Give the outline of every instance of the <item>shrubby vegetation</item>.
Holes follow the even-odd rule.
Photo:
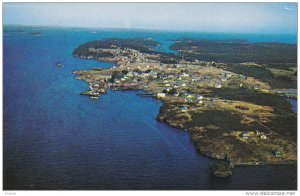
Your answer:
[[[297,88],[297,81],[287,76],[274,77],[272,73],[265,67],[261,66],[262,67],[249,65],[249,66],[238,64],[229,64],[225,69],[232,72],[245,75],[245,76],[249,77],[253,77],[269,84],[274,88]]]
[[[252,43],[240,40],[224,41],[215,41],[192,39],[183,39],[170,46],[171,50],[172,49],[180,52],[184,57],[186,59],[190,61],[198,60],[209,61],[213,61],[227,63],[233,63],[254,62],[260,64],[266,64],[270,67],[277,68],[283,68],[287,69],[289,67],[286,65],[295,65],[297,62],[297,45],[293,44],[275,43]]]

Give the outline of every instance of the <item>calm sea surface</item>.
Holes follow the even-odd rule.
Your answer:
[[[168,126],[155,120],[161,103],[155,99],[141,98],[132,91],[114,92],[110,91],[98,100],[92,100],[78,94],[87,88],[85,82],[74,80],[72,71],[82,69],[89,69],[95,67],[110,67],[111,64],[75,58],[71,55],[74,48],[87,41],[105,38],[150,37],[162,43],[156,50],[171,52],[167,47],[172,43],[168,40],[183,37],[196,37],[210,39],[240,38],[252,41],[274,41],[290,43],[296,43],[296,36],[239,35],[235,34],[204,34],[176,32],[97,30],[84,29],[10,28],[5,27],[3,40],[4,46],[4,63],[3,67],[4,87],[4,96],[3,165],[4,190],[15,190],[39,189],[48,190],[72,190],[83,189],[87,190],[118,189],[188,189],[192,190],[223,189],[261,190],[272,189],[296,189],[297,182],[296,166],[280,166],[238,167],[234,169],[234,175],[228,179],[215,179],[210,176],[208,168],[212,161],[196,152],[188,133]],[[31,32],[43,32],[42,36],[32,36]],[[59,62],[63,63],[65,67],[59,68],[55,65]]]

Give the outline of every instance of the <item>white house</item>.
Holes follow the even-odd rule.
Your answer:
[[[260,139],[266,140],[267,138],[267,136],[266,135],[262,135],[261,134]]]
[[[215,84],[215,88],[222,88],[222,85],[220,84]]]
[[[162,99],[164,99],[166,96],[166,94],[164,93],[157,93],[157,98]]]
[[[181,74],[181,77],[189,77],[189,74],[185,73]]]

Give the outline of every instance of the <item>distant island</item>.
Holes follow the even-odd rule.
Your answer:
[[[164,101],[156,120],[165,122],[169,125],[189,132],[196,149],[202,154],[215,159],[226,160],[235,165],[287,164],[297,162],[297,115],[292,112],[286,97],[296,97],[296,93],[291,93],[290,89],[297,89],[297,46],[293,44],[271,43],[251,43],[241,40],[215,41],[192,39],[187,38],[175,40],[170,49],[177,50],[178,54],[158,52],[153,49],[161,44],[149,38],[133,38],[129,39],[107,39],[94,41],[82,44],[73,51],[73,56],[81,58],[114,63],[111,68],[99,68],[75,71],[76,79],[83,80],[88,83],[88,90],[82,94],[97,99],[109,89],[114,90],[143,90],[142,96],[155,97]]]
[[[40,32],[32,32],[31,35],[34,36],[41,36],[43,34]]]

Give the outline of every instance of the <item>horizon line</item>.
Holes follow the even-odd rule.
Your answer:
[[[145,31],[149,31],[168,32],[178,32],[197,33],[212,33],[216,34],[220,33],[239,34],[250,34],[269,35],[289,35],[298,36],[298,32],[294,33],[278,33],[258,32],[239,32],[219,31],[214,32],[210,31],[188,30],[176,29],[164,29],[138,28],[127,28],[119,27],[121,28],[115,27],[93,27],[85,26],[87,27],[81,26],[73,26],[53,25],[39,25],[21,24],[3,24],[2,23],[3,27],[8,26],[30,27],[39,27],[58,28],[69,28],[88,29],[97,29],[110,30],[108,29],[117,30],[128,30]]]

